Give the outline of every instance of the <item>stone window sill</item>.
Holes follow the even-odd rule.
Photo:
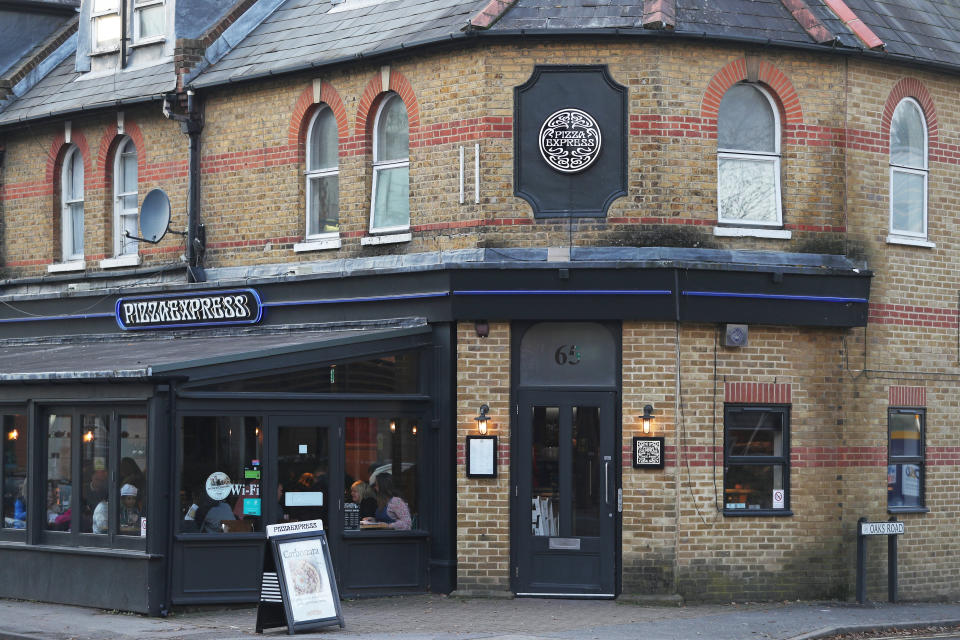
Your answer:
[[[341,248],[341,240],[339,236],[322,237],[307,239],[303,242],[294,244],[294,251],[298,253],[314,251],[333,250]]]
[[[911,237],[895,235],[892,234],[887,236],[886,241],[889,244],[895,244],[913,246],[928,248],[935,248],[936,244],[923,239]]]
[[[86,270],[86,265],[84,260],[76,260],[67,262],[59,263],[48,265],[47,270],[50,273],[73,272]]]
[[[112,258],[108,258],[100,261],[100,267],[106,269],[123,267],[138,266],[141,262],[140,254],[129,254]]]
[[[362,246],[368,246],[388,244],[408,242],[412,240],[412,234],[408,232],[409,233],[404,233],[380,235],[361,237],[360,241]]]
[[[779,239],[790,239],[792,236],[792,232],[784,229],[772,229],[741,227],[726,227],[716,226],[714,229],[714,236],[721,237],[749,237]]]

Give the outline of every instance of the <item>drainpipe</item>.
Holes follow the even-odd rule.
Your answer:
[[[187,225],[187,239],[185,255],[187,263],[187,278],[189,283],[206,281],[203,269],[203,259],[205,251],[205,234],[203,225],[199,223],[200,215],[200,138],[203,127],[202,117],[199,111],[194,91],[190,88],[187,92],[187,115],[174,114],[170,108],[169,97],[164,101],[163,112],[165,117],[178,121],[182,132],[189,137],[189,167]]]

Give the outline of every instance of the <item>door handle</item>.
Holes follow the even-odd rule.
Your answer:
[[[610,462],[608,459],[604,464],[605,493],[604,497],[606,505],[610,505],[609,478],[610,480],[609,468],[610,470]]]

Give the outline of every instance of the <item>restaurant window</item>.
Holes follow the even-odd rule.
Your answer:
[[[0,416],[3,425],[0,443],[0,459],[2,463],[0,470],[0,479],[2,491],[2,528],[9,530],[24,530],[27,522],[27,472],[28,438],[27,418],[25,414],[8,411],[1,411]]]
[[[103,410],[88,408],[57,408],[45,412],[43,421],[46,438],[45,503],[44,528],[51,543],[91,546],[108,546],[133,537],[140,538],[146,535],[145,519],[148,500],[147,474],[148,444],[146,415],[133,411]]]
[[[905,98],[897,106],[892,116],[890,138],[890,234],[904,239],[927,240],[927,184],[928,178],[927,125],[920,104],[910,98]]]
[[[180,462],[179,531],[186,533],[229,533],[263,531],[263,497],[260,490],[262,481],[261,464],[263,449],[263,419],[259,416],[184,416],[181,425],[180,450],[178,458]]]
[[[421,525],[419,519],[418,472],[419,450],[418,443],[419,421],[411,417],[347,417],[346,422],[345,460],[346,502],[357,505],[361,529],[370,528],[392,530],[418,529]]]
[[[789,515],[789,408],[764,406],[729,406],[725,407],[724,440],[724,514],[729,515],[763,514],[776,515]]]
[[[336,234],[339,230],[339,170],[338,131],[336,119],[331,108],[325,105],[312,117],[307,136],[306,191],[307,205],[306,236],[307,240]]]
[[[282,372],[273,372],[269,375],[215,383],[197,387],[195,390],[224,392],[271,393],[344,393],[373,394],[411,394],[419,391],[420,353],[416,351],[408,351],[385,356],[372,357],[364,360],[334,364],[324,364],[314,368]]]
[[[925,469],[925,410],[909,408],[889,408],[888,413],[888,455],[887,478],[888,509],[892,511],[925,511],[924,491],[925,487],[924,473]]]
[[[390,93],[383,100],[377,113],[374,127],[373,148],[373,180],[370,231],[374,233],[409,230],[410,220],[409,193],[409,125],[406,107],[398,94]]]
[[[779,112],[771,96],[757,85],[741,83],[730,88],[724,96],[719,107],[718,124],[718,222],[739,225],[778,227],[782,224],[780,194],[780,135]]]

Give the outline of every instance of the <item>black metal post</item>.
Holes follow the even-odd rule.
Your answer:
[[[897,603],[898,579],[898,535],[887,535],[888,545],[888,600],[892,603]],[[889,522],[897,522],[896,517],[890,517]]]
[[[867,522],[867,518],[861,517],[857,523],[857,564],[856,587],[856,597],[859,604],[864,604],[866,599],[866,544],[865,537],[862,533],[862,524]]]

